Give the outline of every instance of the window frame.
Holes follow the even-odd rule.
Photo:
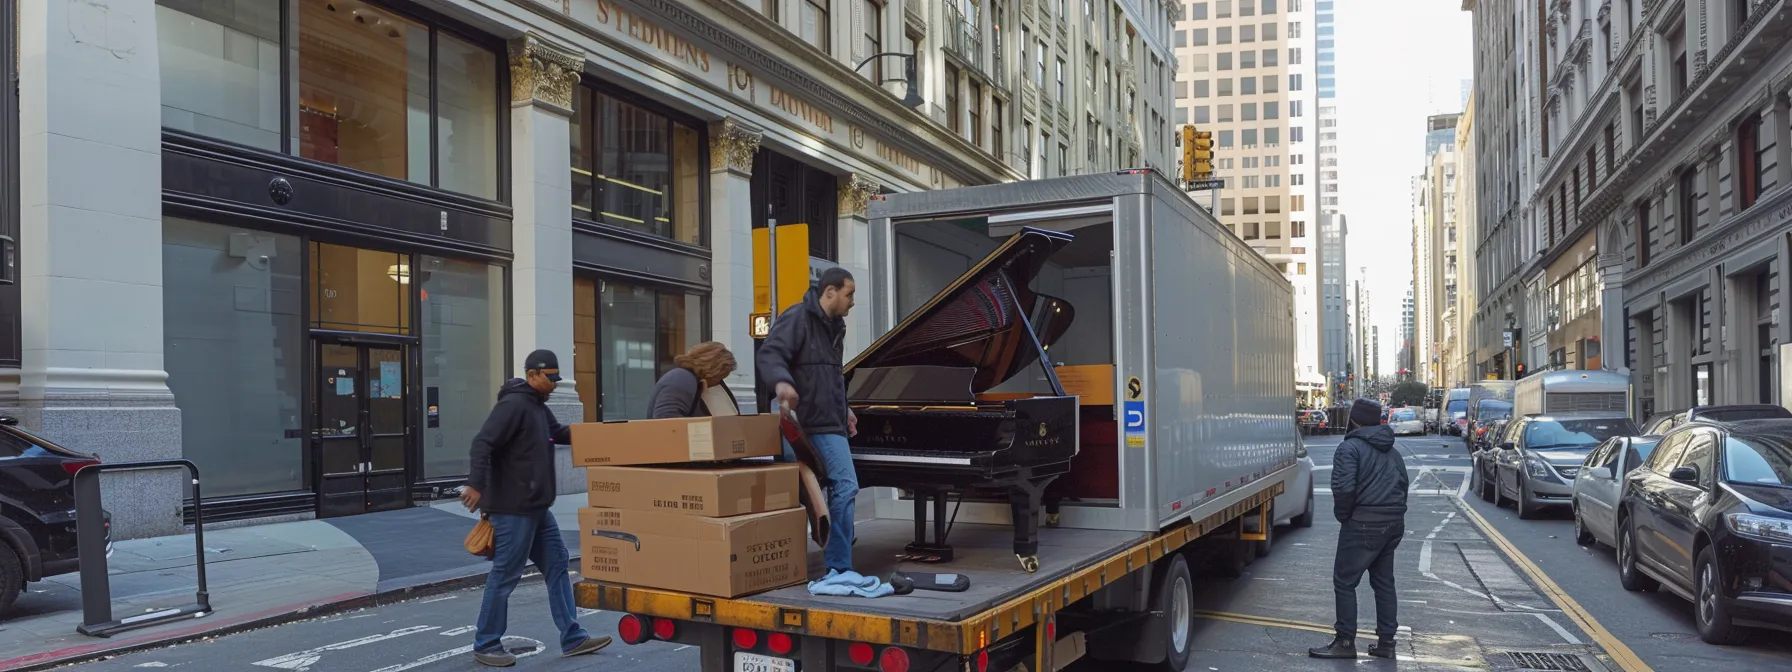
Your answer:
[[[646,236],[665,243],[709,250],[712,246],[710,181],[709,160],[709,126],[696,118],[632,91],[591,76],[584,76],[574,87],[574,96],[580,95],[580,88],[587,88],[665,118],[669,124],[681,123],[694,129],[697,133],[698,225],[698,242],[690,243],[673,238],[643,233],[603,222],[592,217],[571,216],[575,225],[586,225],[614,231],[627,231],[625,235]],[[593,125],[586,125],[589,133],[594,133]],[[589,146],[596,148],[593,140]]]

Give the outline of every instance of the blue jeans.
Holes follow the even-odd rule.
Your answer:
[[[1404,523],[1399,521],[1366,523],[1353,520],[1342,524],[1334,566],[1334,586],[1336,614],[1335,633],[1339,638],[1355,638],[1358,630],[1357,589],[1364,573],[1368,572],[1376,606],[1376,634],[1381,641],[1392,641],[1397,633],[1397,601],[1394,571],[1395,552],[1404,535]]]
[[[568,569],[569,556],[555,518],[550,510],[531,514],[488,514],[494,533],[492,566],[485,587],[483,603],[478,617],[474,648],[477,652],[489,652],[501,649],[501,639],[506,629],[509,598],[521,579],[526,561],[533,562],[546,582],[548,603],[554,621],[561,633],[561,649],[568,652],[590,637],[577,621]]]
[[[840,434],[808,435],[808,440],[817,452],[826,473],[817,476],[826,480],[830,521],[829,543],[824,550],[824,560],[827,568],[844,572],[852,569],[853,541],[856,537],[854,530],[854,518],[859,485],[846,435]],[[790,443],[784,442],[782,461],[795,462],[796,458]]]

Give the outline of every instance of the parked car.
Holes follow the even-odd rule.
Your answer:
[[[1328,419],[1326,411],[1316,410],[1304,410],[1299,412],[1298,423],[1303,433],[1309,435],[1321,434],[1327,432]]]
[[[1743,420],[1792,418],[1792,411],[1778,405],[1762,404],[1736,404],[1732,405],[1710,405],[1657,413],[1644,424],[1641,431],[1646,435],[1662,436],[1679,426],[1695,420],[1718,422],[1730,422]]]
[[[1485,501],[1491,503],[1497,503],[1494,485],[1495,477],[1495,467],[1502,445],[1516,441],[1507,436],[1517,426],[1513,418],[1496,421],[1495,426],[1489,429],[1488,440],[1479,449],[1471,453],[1470,489]]]
[[[1494,423],[1510,417],[1513,405],[1507,401],[1492,399],[1483,399],[1478,402],[1476,412],[1467,427],[1465,442],[1470,453],[1485,446],[1488,431]]]
[[[1587,456],[1574,480],[1572,502],[1576,541],[1585,547],[1597,543],[1615,547],[1617,542],[1616,516],[1628,474],[1647,459],[1661,440],[1661,436],[1619,436],[1607,440]]]
[[[1513,500],[1521,519],[1535,519],[1546,507],[1571,505],[1573,483],[1588,453],[1609,438],[1636,434],[1636,428],[1627,418],[1613,417],[1539,414],[1522,417],[1505,436],[1494,461],[1494,493],[1496,506]]]
[[[1792,629],[1792,584],[1788,584],[1788,559],[1792,559],[1792,420],[1776,419],[1714,424],[1693,421],[1665,435],[1643,466],[1630,472],[1618,514],[1618,555],[1620,582],[1626,590],[1654,590],[1662,586],[1693,603],[1697,628],[1703,641],[1715,644],[1736,644],[1747,637],[1749,627]]]
[[[1408,407],[1403,407],[1392,411],[1387,422],[1397,436],[1412,435],[1423,435],[1426,430],[1415,409]]]
[[[9,609],[27,584],[49,577],[79,571],[79,560],[75,537],[76,520],[73,477],[80,468],[100,462],[97,458],[62,447],[17,427],[17,419],[0,416],[0,615]],[[108,541],[111,515],[105,514]]]

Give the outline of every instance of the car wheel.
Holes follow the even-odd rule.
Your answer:
[[[1493,502],[1496,507],[1503,508],[1507,505],[1509,501],[1505,495],[1503,485],[1503,478],[1496,467],[1494,474],[1494,482],[1492,486],[1494,497]]]
[[[1310,485],[1306,501],[1306,506],[1305,511],[1301,514],[1293,517],[1290,522],[1293,527],[1300,528],[1312,528],[1314,521],[1314,489]]]
[[[1473,468],[1478,479],[1479,487],[1477,493],[1482,500],[1489,503],[1497,503],[1495,491],[1495,486],[1492,480],[1488,479],[1479,466]]]
[[[1534,502],[1531,493],[1525,478],[1521,474],[1516,482],[1517,496],[1516,508],[1520,519],[1530,520],[1538,518],[1542,508]]]
[[[1721,588],[1721,578],[1712,548],[1708,546],[1698,554],[1695,573],[1696,582],[1695,619],[1701,639],[1710,644],[1725,645],[1740,644],[1748,638],[1748,631],[1733,624]]]
[[[1659,582],[1641,573],[1637,565],[1633,526],[1626,519],[1619,522],[1619,532],[1617,556],[1620,583],[1625,590],[1630,591],[1655,592],[1659,587]]]
[[[19,596],[23,588],[24,580],[23,564],[18,554],[6,543],[0,541],[0,617],[4,617]]]
[[[1578,506],[1578,500],[1575,500],[1573,507],[1574,537],[1577,544],[1584,547],[1589,547],[1595,545],[1595,538],[1585,524]]]

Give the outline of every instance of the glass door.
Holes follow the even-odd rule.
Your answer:
[[[406,449],[411,431],[406,400],[407,375],[403,346],[390,344],[317,342],[317,367],[314,385],[317,394],[312,447],[318,464],[319,517],[330,517],[401,508],[408,504]]]

